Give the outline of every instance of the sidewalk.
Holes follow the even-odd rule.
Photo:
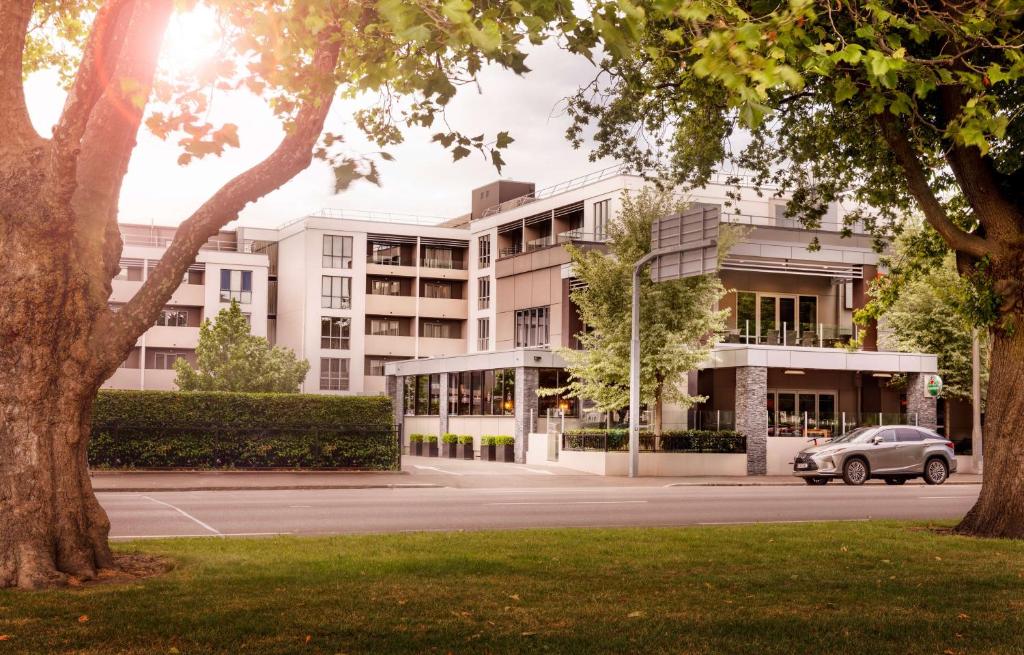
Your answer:
[[[405,470],[398,472],[302,471],[93,471],[91,475],[94,490],[98,492],[144,492],[177,491],[326,489],[435,488],[451,487],[480,488],[557,487],[568,488],[603,487],[743,486],[804,486],[803,480],[792,476],[706,477],[646,477],[636,478],[601,476],[555,467],[527,467],[522,465],[404,457]],[[980,484],[981,476],[955,473],[946,484],[956,485]],[[907,484],[924,484],[922,480],[912,480]],[[868,484],[884,484],[880,479]]]

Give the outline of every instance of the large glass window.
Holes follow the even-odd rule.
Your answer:
[[[739,331],[742,343],[757,343],[756,293],[751,292],[737,292],[737,322],[736,326]]]
[[[376,295],[399,296],[403,295],[402,290],[402,283],[400,279],[384,278],[370,278],[369,293],[372,295]]]
[[[372,243],[371,246],[372,253],[370,258],[372,263],[383,265],[406,265],[402,260],[400,245],[387,243]]]
[[[351,305],[351,278],[338,276],[322,276],[322,308],[345,309],[349,309]]]
[[[462,337],[459,323],[455,322],[434,321],[424,320],[421,325],[421,332],[420,336],[428,338],[436,338],[457,339]]]
[[[491,258],[491,246],[490,235],[483,235],[478,238],[478,246],[479,268],[485,268],[490,266]]]
[[[536,347],[547,346],[549,342],[549,307],[542,307],[516,311],[515,338],[515,347]]]
[[[608,228],[610,217],[610,200],[603,200],[598,202],[594,203],[594,229],[596,241],[605,241],[608,236]]]
[[[423,282],[423,297],[428,298],[432,298],[449,299],[456,298],[460,295],[455,290],[453,283],[445,281],[429,280]]]
[[[802,337],[806,333],[817,333],[817,296],[799,296],[799,324]]]
[[[396,318],[371,318],[369,322],[369,334],[381,336],[400,336],[400,321]]]
[[[455,260],[454,251],[449,248],[426,246],[424,248],[424,258],[421,266],[435,268],[450,269],[455,268]]]
[[[322,268],[342,268],[347,269],[352,267],[352,237],[344,236],[324,235],[323,239],[322,258]]]
[[[243,304],[252,303],[252,271],[221,269],[220,282],[220,302],[230,302],[233,300]]]
[[[489,350],[490,345],[490,332],[489,328],[490,322],[489,318],[479,318],[477,322],[477,339],[478,337],[477,349],[481,351]]]
[[[538,400],[538,416],[545,417],[549,410],[562,410],[566,416],[576,416],[578,404],[576,399],[565,394],[540,396]],[[565,387],[568,383],[568,373],[562,369],[548,368],[550,369],[540,369],[538,375],[538,387],[544,389],[552,389]]]
[[[347,358],[321,358],[320,363],[320,390],[349,390],[349,366],[350,360]]]
[[[416,376],[404,376],[404,407],[406,415],[414,415],[416,412],[416,389],[417,383]]]
[[[321,317],[321,348],[328,349],[348,349],[350,346],[350,331],[351,319],[339,317],[326,317]]]
[[[164,308],[160,313],[156,321],[155,325],[162,326],[183,327],[188,326],[189,315],[189,311],[185,309],[180,309]]]

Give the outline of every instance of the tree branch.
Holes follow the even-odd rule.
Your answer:
[[[952,222],[931,189],[924,169],[917,155],[901,127],[891,114],[884,112],[876,116],[883,136],[904,173],[910,191],[920,207],[927,221],[943,238],[952,249],[978,257],[982,256],[991,251],[988,242],[982,237],[966,232]]]
[[[23,72],[23,58],[27,31],[33,10],[33,0],[3,0],[0,4],[0,132],[5,145],[23,148],[40,145],[42,140],[33,128],[26,105],[22,78]]]
[[[74,189],[75,168],[82,139],[94,108],[115,76],[115,67],[118,62],[132,15],[134,0],[111,0],[102,6],[95,17],[87,44],[72,87],[69,92],[59,120],[53,131],[50,155],[50,175],[58,184],[65,183],[68,189]]]
[[[226,224],[235,219],[246,205],[277,189],[310,165],[312,152],[320,136],[336,90],[333,74],[337,63],[340,45],[333,32],[323,36],[313,58],[310,77],[315,78],[314,91],[303,103],[288,134],[267,158],[225,184],[179,227],[174,239],[155,269],[132,299],[115,314],[109,314],[110,328],[97,331],[97,337],[104,341],[101,347],[106,356],[114,358],[109,364],[116,366],[141,333],[153,324],[157,314],[179,285],[186,270],[195,259],[202,245]]]

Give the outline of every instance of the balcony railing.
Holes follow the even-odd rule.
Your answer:
[[[558,235],[558,243],[562,244],[574,242],[597,243],[604,243],[608,241],[608,236],[606,232],[587,232],[580,228],[569,230]]]
[[[460,260],[429,258],[423,258],[421,261],[421,266],[431,268],[453,270],[465,270],[465,263]]]
[[[722,343],[756,345],[831,348],[846,346],[857,338],[856,326],[850,327],[822,324],[805,324],[798,330],[789,329],[786,323],[782,323],[779,329],[763,329],[758,334],[755,325],[749,323],[741,328],[727,330],[722,336]]]
[[[241,241],[212,239],[200,246],[200,250],[208,250],[224,252],[232,252],[253,253],[253,240],[245,240]],[[123,245],[157,247],[166,248],[173,242],[174,236],[168,237],[156,235],[122,235]]]
[[[400,256],[382,255],[371,255],[367,257],[367,263],[372,264],[391,266],[413,266],[415,265],[412,258],[404,258]]]
[[[517,243],[511,246],[499,249],[498,254],[500,259],[517,255],[523,252],[522,244]]]
[[[526,251],[529,252],[553,246],[559,243],[558,238],[554,235],[549,235],[547,236],[538,238],[527,242]]]

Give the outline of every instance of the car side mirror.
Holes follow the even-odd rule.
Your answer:
[[[883,441],[882,435],[875,435],[872,440],[873,445],[878,445],[882,443]]]

